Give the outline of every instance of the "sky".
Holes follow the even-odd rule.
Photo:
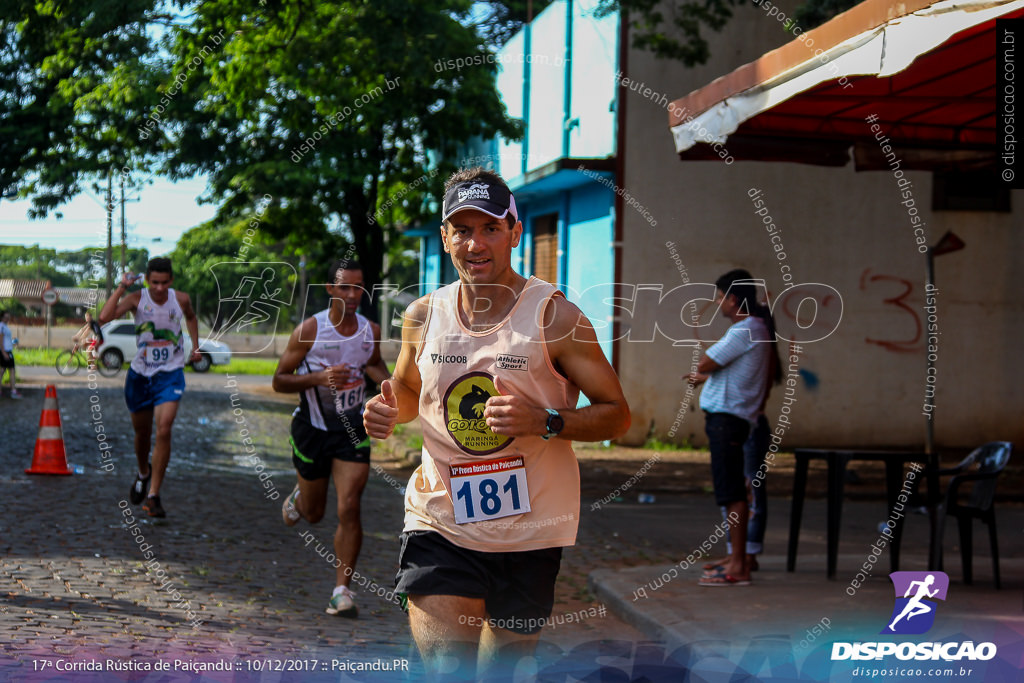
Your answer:
[[[129,199],[135,197],[141,201],[126,202],[125,211],[128,247],[148,248],[151,256],[163,255],[171,251],[182,233],[213,217],[216,207],[212,204],[199,204],[197,198],[205,191],[206,179],[202,177],[176,183],[157,178],[151,184],[127,193]],[[89,189],[56,210],[64,216],[58,220],[53,212],[45,219],[29,219],[27,213],[31,205],[30,201],[0,200],[0,244],[35,245],[64,251],[106,245],[106,214],[103,197]],[[118,202],[114,212],[114,245],[120,245],[120,206]],[[115,187],[115,202],[120,198],[119,189]]]

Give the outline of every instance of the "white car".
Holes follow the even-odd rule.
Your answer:
[[[121,367],[122,363],[134,359],[137,349],[134,322],[127,320],[116,320],[108,323],[102,327],[104,342],[98,348],[97,353],[102,363],[108,367]],[[200,337],[199,341],[202,358],[190,366],[197,372],[207,372],[211,365],[227,365],[231,358],[231,350],[226,344]],[[192,350],[191,337],[183,329],[185,357],[189,357]]]

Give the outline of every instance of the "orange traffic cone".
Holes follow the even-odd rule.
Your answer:
[[[43,408],[39,424],[39,430],[31,467],[25,470],[26,474],[43,474],[66,475],[72,474],[67,465],[66,452],[63,438],[61,420],[59,412],[55,385],[48,385],[46,389]]]

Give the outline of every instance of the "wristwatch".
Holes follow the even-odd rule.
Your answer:
[[[564,420],[555,409],[545,408],[549,415],[548,416],[546,424],[547,433],[541,437],[546,440],[549,440],[552,436],[556,436],[564,429]]]

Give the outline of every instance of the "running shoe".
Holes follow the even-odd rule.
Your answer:
[[[166,517],[166,513],[162,507],[159,496],[148,496],[143,503],[142,508],[150,517],[158,518],[162,518]]]
[[[355,618],[358,612],[353,599],[356,595],[346,587],[343,587],[341,592],[334,595],[331,599],[328,606],[325,610],[327,614],[351,618]]]
[[[294,526],[301,518],[301,514],[295,506],[295,500],[299,493],[300,489],[297,483],[295,487],[282,503],[282,515],[284,523],[288,526]]]
[[[23,395],[19,392],[16,390],[12,390],[10,394],[10,398],[15,399],[22,399]]]
[[[142,502],[148,495],[149,485],[152,473],[152,470],[150,466],[150,473],[144,477],[137,473],[129,494],[129,498],[131,503],[136,505]]]

